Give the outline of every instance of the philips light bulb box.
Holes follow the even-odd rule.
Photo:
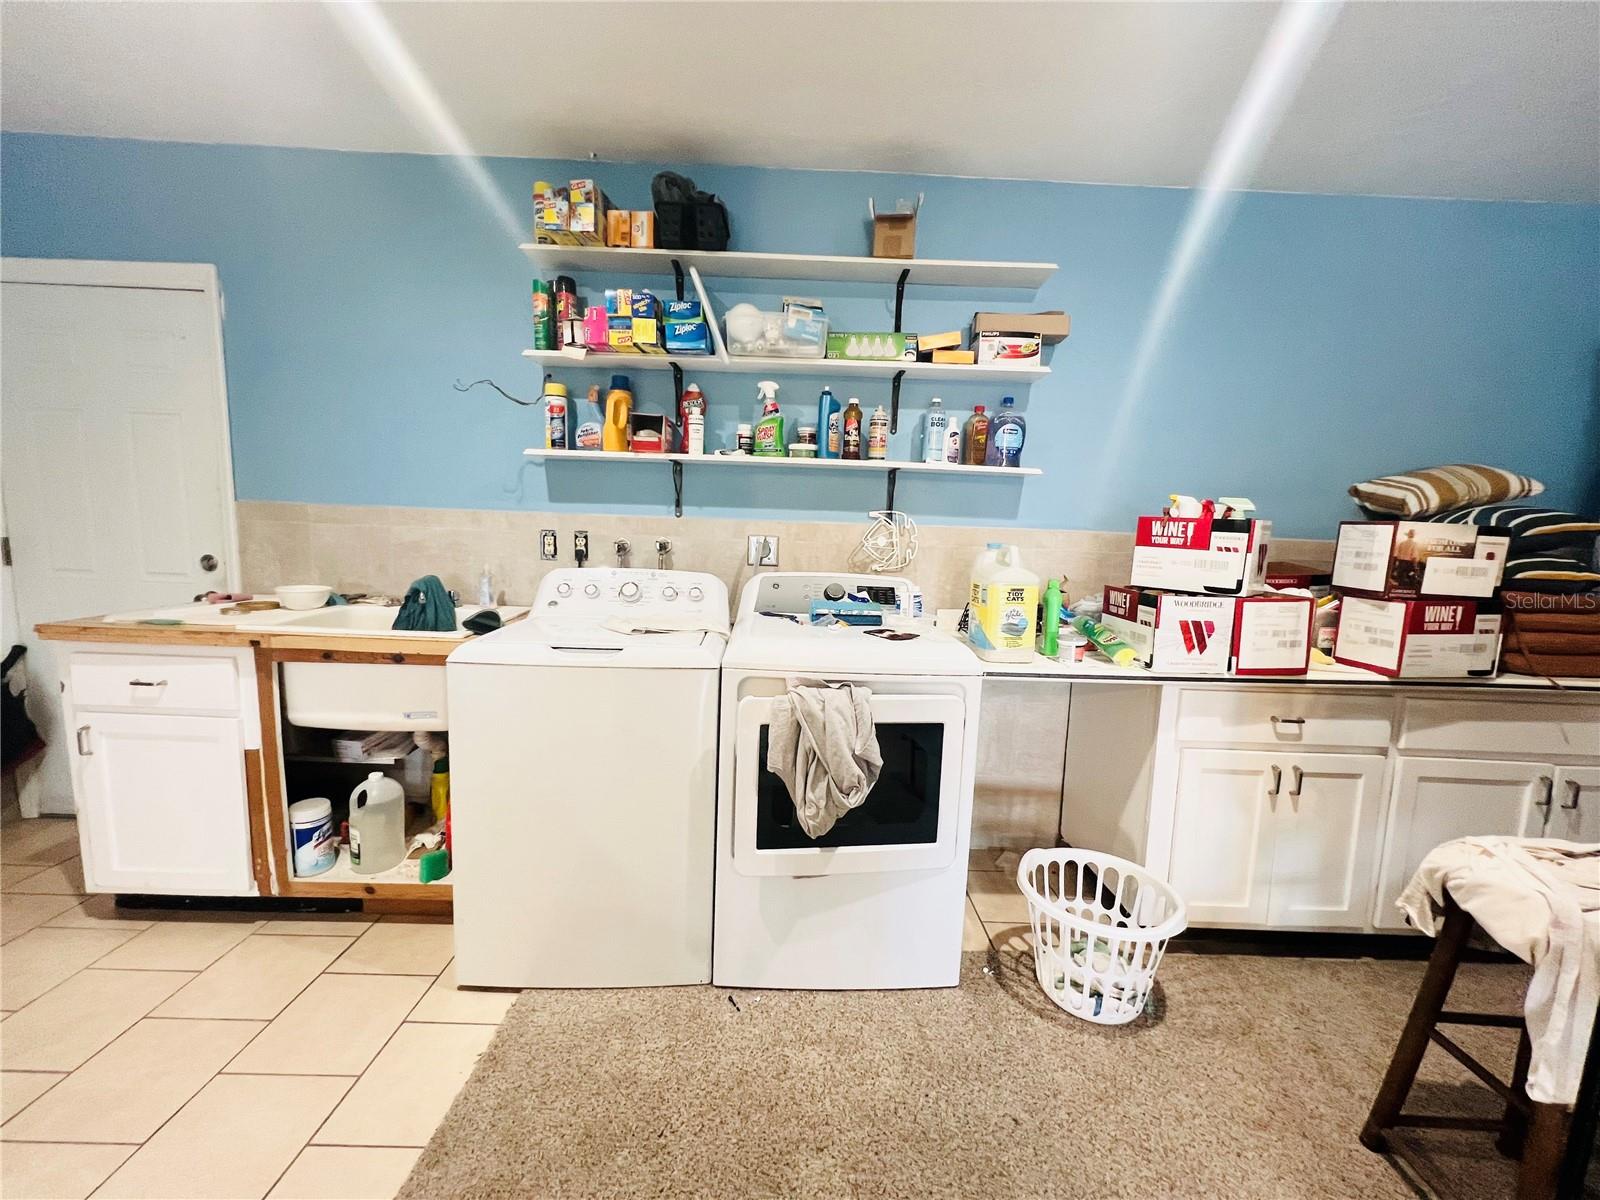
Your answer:
[[[1205,515],[1195,517],[1139,516],[1130,579],[1132,587],[1233,596],[1263,592],[1272,523],[1267,520],[1239,518],[1216,518]]]
[[[1102,622],[1135,650],[1142,665],[1155,672],[1203,675],[1226,675],[1228,671],[1235,614],[1233,597],[1177,594],[1134,587],[1106,586],[1103,598]]]
[[[1501,582],[1511,538],[1482,532],[1475,526],[1433,522],[1403,521],[1351,522],[1340,523],[1331,580],[1335,591],[1359,593],[1373,598],[1406,599],[1430,597],[1491,598]]]
[[[1498,612],[1486,612],[1478,602],[1468,599],[1373,599],[1348,595],[1342,598],[1333,656],[1341,664],[1364,668],[1392,678],[1443,678],[1493,675],[1500,649],[1502,618]]]

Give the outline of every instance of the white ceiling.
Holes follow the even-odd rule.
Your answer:
[[[439,2],[385,5],[382,10],[477,153],[730,163],[1178,186],[1195,184],[1277,10],[1273,4],[620,3],[586,0],[573,4]],[[1419,3],[1394,0],[1345,6],[1248,186],[1269,190],[1569,201],[1600,201],[1600,2]],[[6,130],[363,150],[439,152],[446,147],[412,124],[320,3],[67,2],[11,3],[0,27],[0,120]]]

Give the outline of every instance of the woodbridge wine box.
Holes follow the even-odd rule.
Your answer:
[[[1510,544],[1509,537],[1482,532],[1472,525],[1411,521],[1376,521],[1340,523],[1332,574],[1332,587],[1341,592],[1357,592],[1372,598],[1405,599],[1429,597],[1491,598],[1502,579]]]
[[[1134,587],[1227,596],[1255,594],[1264,590],[1271,521],[1251,519],[1218,519],[1206,516],[1191,517],[1139,516],[1129,583]]]
[[[1224,676],[1228,670],[1234,624],[1234,597],[1186,595],[1111,585],[1104,590],[1102,622],[1135,650],[1144,666],[1156,672]]]
[[[1365,668],[1392,678],[1442,678],[1493,675],[1498,660],[1501,631],[1501,615],[1481,611],[1479,604],[1467,599],[1381,600],[1346,595],[1341,601],[1333,658],[1343,664]]]

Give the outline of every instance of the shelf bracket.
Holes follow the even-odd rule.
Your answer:
[[[685,297],[684,272],[680,261],[675,257],[671,261],[675,279],[676,299],[682,301]]]
[[[896,372],[892,380],[891,389],[890,434],[898,433],[898,420],[901,384],[905,374],[903,369]]]
[[[672,460],[670,464],[673,482],[674,496],[675,517],[681,518],[683,514],[683,465],[681,461]]]
[[[904,268],[900,273],[896,286],[894,332],[898,333],[903,332],[902,325],[902,314],[905,289],[910,272],[910,268]]]
[[[895,506],[895,495],[898,469],[892,467],[887,471],[886,492],[886,500],[885,507],[886,511],[893,511]]]
[[[679,397],[683,394],[683,371],[681,365],[673,360],[670,365],[673,374],[674,386],[672,407],[676,410]]]

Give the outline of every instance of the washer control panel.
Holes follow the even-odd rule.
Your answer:
[[[544,613],[602,621],[613,615],[652,613],[684,619],[699,618],[712,624],[728,621],[729,609],[726,587],[716,576],[698,572],[619,568],[562,568],[549,572],[539,584],[532,615]]]
[[[740,601],[740,616],[753,611],[786,613],[799,615],[810,614],[812,601],[837,601],[854,598],[868,600],[902,616],[915,615],[913,600],[914,586],[905,578],[842,573],[772,572],[756,576],[745,585]]]

